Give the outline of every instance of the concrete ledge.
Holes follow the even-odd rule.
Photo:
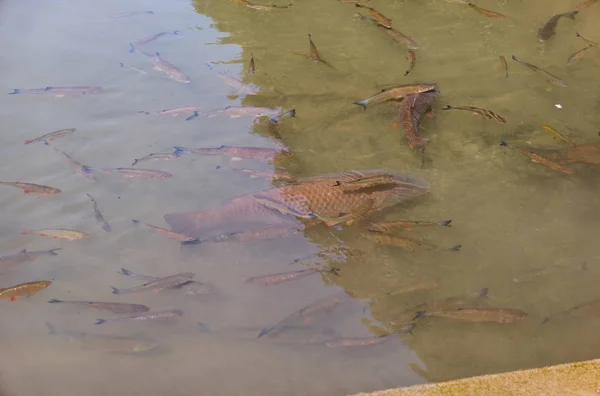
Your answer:
[[[474,377],[433,384],[419,385],[410,387],[393,389],[370,393],[362,393],[353,396],[412,396],[416,395],[439,396],[446,396],[455,395],[459,396],[484,395],[526,395],[589,396],[600,395],[600,359],[564,364],[540,368]]]

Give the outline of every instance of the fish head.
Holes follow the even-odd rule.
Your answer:
[[[157,341],[151,340],[140,340],[133,345],[131,350],[134,352],[144,352],[149,351],[156,348],[159,344]]]

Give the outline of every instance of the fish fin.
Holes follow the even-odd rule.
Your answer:
[[[262,330],[261,331],[257,337],[258,338],[260,338],[266,335],[268,335],[272,328],[266,328]]]
[[[49,303],[61,303],[64,301],[56,299],[52,299],[47,302]]]
[[[176,30],[171,33],[174,35],[180,35],[179,32],[181,31],[178,30]]]
[[[132,219],[132,222],[135,224],[139,224],[142,222],[140,220]]]
[[[54,248],[56,249],[52,249],[48,251],[49,254],[55,256],[59,254],[55,252],[58,250],[60,250],[63,248]],[[24,249],[23,252],[26,252]]]
[[[500,145],[503,146],[504,146],[508,147],[509,145],[507,142],[503,141],[501,141]]]
[[[436,223],[441,226],[452,227],[451,224],[452,220],[446,220],[448,221],[443,221]]]
[[[194,111],[194,114],[191,116],[186,118],[185,121],[188,121],[198,117],[201,114],[197,111]]]
[[[449,105],[445,106],[447,107],[440,109],[443,110],[449,110],[453,109],[453,107]]]
[[[56,330],[54,326],[50,323],[49,322],[45,322],[45,324],[49,332],[49,334],[56,334],[57,331]]]
[[[358,100],[360,101],[356,101],[352,103],[363,107],[364,111],[366,111],[368,103],[368,101],[366,100]]]
[[[542,322],[541,324],[543,325],[544,324],[548,322],[551,318],[552,317],[546,317]]]
[[[180,147],[174,146],[175,150],[173,153],[175,155],[181,155],[181,154],[189,152],[189,149],[184,147]]]
[[[132,164],[132,166],[135,166],[137,164],[139,160],[137,159],[136,158]]]
[[[20,251],[19,254],[25,254],[28,252],[26,251],[28,250],[24,249]]]
[[[459,245],[455,245],[448,248],[447,250],[452,251],[460,251],[460,250],[462,246],[460,243]]]
[[[137,49],[134,44],[130,42],[129,44],[130,46],[129,53],[133,53],[137,51]],[[122,63],[121,65],[123,65]]]
[[[124,268],[121,268],[119,272],[118,270],[117,273],[127,276],[136,276],[136,274],[131,271]]]
[[[430,314],[428,312],[424,311],[418,311],[413,319],[414,320],[415,320],[422,317],[429,316]]]
[[[13,92],[9,93],[10,94],[18,94],[22,93],[20,89],[14,89]]]
[[[95,325],[97,325],[102,324],[107,322],[107,320],[103,319],[98,319],[97,321],[96,319]]]
[[[112,294],[116,294],[117,295],[122,294],[122,289],[119,289],[112,286],[110,286],[112,290]]]

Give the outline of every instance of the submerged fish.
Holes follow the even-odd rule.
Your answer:
[[[469,2],[467,2],[467,4],[470,8],[479,13],[488,17],[496,19],[504,19],[507,17],[504,15],[496,12],[481,8]]]
[[[175,81],[183,83],[190,83],[191,81],[187,75],[177,67],[161,57],[159,52],[157,52],[153,55],[145,52],[138,49],[130,42],[130,52],[139,52],[149,58],[155,70],[163,72],[167,77]]]
[[[316,273],[327,274],[331,274],[339,276],[339,268],[324,269],[311,269],[302,270],[265,275],[248,278],[244,283],[260,286],[269,286],[278,284],[303,278]]]
[[[10,94],[41,94],[50,93],[55,95],[58,97],[62,97],[66,95],[85,95],[99,93],[103,92],[103,88],[98,86],[74,86],[56,87],[48,86],[44,88],[24,89],[14,89]]]
[[[154,290],[158,292],[164,289],[178,286],[192,279],[196,275],[193,273],[178,273],[180,274],[171,275],[166,277],[158,278],[154,278],[142,284],[142,285],[127,289],[120,289],[110,286],[113,290],[112,294],[117,294],[117,295],[134,293],[151,290]]]
[[[553,138],[554,139],[559,139],[559,140],[572,146],[572,147],[576,147],[576,144],[574,143],[563,135],[551,127],[545,124],[541,125],[545,132],[549,133]]]
[[[382,344],[393,339],[400,334],[405,333],[412,333],[412,331],[416,326],[413,322],[404,326],[396,332],[389,334],[378,336],[355,338],[340,338],[325,342],[325,345],[332,348],[336,348],[350,350]]]
[[[281,9],[290,7],[293,4],[283,5],[264,5],[252,3],[246,0],[234,0],[234,1],[247,7],[252,9],[264,11],[271,11],[275,9]]]
[[[131,220],[135,224],[141,224],[145,225],[148,230],[154,231],[181,242],[188,242],[197,241],[197,238],[192,237],[181,233],[177,233],[163,228],[152,225],[148,223],[144,223],[139,220]]]
[[[407,58],[409,62],[409,67],[406,71],[404,75],[405,76],[407,76],[413,69],[416,63],[416,54],[413,50],[409,49],[407,53]]]
[[[385,89],[378,93],[364,100],[359,100],[353,103],[362,106],[366,110],[369,103],[379,103],[392,100],[399,100],[413,94],[426,92],[434,90],[437,86],[433,83],[411,83],[413,84],[408,84]]]
[[[231,170],[242,173],[248,174],[250,178],[262,177],[269,179],[278,179],[286,181],[290,181],[294,179],[293,177],[286,172],[282,171],[261,171],[249,169],[239,168],[232,168]]]
[[[590,40],[582,36],[578,33],[576,33],[576,36],[580,38],[584,41],[590,46],[599,47],[600,45],[600,44]]]
[[[598,0],[586,0],[576,6],[575,9],[576,11],[580,11],[595,4]]]
[[[366,200],[354,208],[350,210],[347,214],[343,214],[337,217],[318,216],[328,227],[332,227],[339,224],[344,223],[350,225],[356,220],[366,216],[371,210],[375,202],[373,199],[366,199]]]
[[[46,134],[34,139],[28,140],[26,140],[24,144],[29,144],[35,142],[47,141],[51,141],[55,139],[70,135],[77,130],[74,128],[71,128],[67,129],[63,129],[54,131]]]
[[[225,84],[235,89],[237,94],[254,95],[258,93],[260,88],[253,84],[246,84],[242,81],[228,74],[229,73],[219,72],[218,75],[224,80]],[[209,64],[204,64],[211,70],[213,67]]]
[[[471,112],[474,114],[478,114],[490,120],[494,120],[500,123],[506,123],[507,120],[490,110],[483,109],[472,106],[452,106],[448,105],[441,110],[463,110]]]
[[[301,230],[295,227],[285,224],[278,224],[274,225],[245,231],[222,234],[203,239],[201,242],[228,242],[232,241],[241,242],[250,242],[267,240],[276,239],[297,234]]]
[[[414,50],[418,48],[418,45],[415,40],[394,29],[395,28],[383,28],[386,33],[390,36],[397,42],[405,46],[410,49]]]
[[[556,85],[563,87],[567,87],[569,85],[563,80],[562,80],[548,72],[534,65],[524,61],[518,58],[513,55],[512,59],[541,74],[545,76],[547,80],[555,84]]]
[[[583,303],[577,305],[564,311],[545,318],[542,324],[546,323],[555,317],[568,315],[573,316],[597,316],[600,309],[600,299],[594,299],[596,300],[587,301]]]
[[[280,112],[279,108],[274,109],[265,107],[245,106],[227,106],[227,107],[209,112],[204,114],[209,118],[213,118],[222,115],[227,115],[233,119],[243,117],[248,117],[259,118],[265,116],[271,118],[277,116]],[[189,120],[196,117],[196,115],[186,119]]]
[[[329,63],[322,59],[318,51],[316,46],[312,40],[312,37],[310,33],[308,35],[309,41],[310,53],[310,57],[313,61],[318,62],[320,62],[330,67],[332,67]]]
[[[255,67],[255,63],[254,58],[252,52],[251,54],[251,58],[249,62],[247,74],[250,75],[254,75],[256,70]]]
[[[60,189],[52,187],[30,183],[18,182],[4,182],[0,181],[0,185],[4,185],[11,186],[23,189],[24,194],[33,193],[43,195],[52,195],[61,193]]]
[[[147,14],[153,15],[154,11],[149,10],[147,11],[134,11],[109,15],[109,18],[114,19],[118,18],[122,18],[140,15]]]
[[[182,316],[184,312],[179,309],[172,309],[168,310],[150,313],[144,313],[125,317],[121,317],[106,319],[100,319],[96,320],[95,324],[97,325],[106,323],[117,322],[139,322],[143,323],[151,321],[168,321],[172,320],[177,319]]]
[[[95,177],[90,173],[86,171],[86,167],[74,159],[67,153],[58,149],[52,145],[48,141],[44,141],[44,144],[50,147],[57,152],[66,158],[69,164],[76,174],[80,175],[91,181],[97,181]]]
[[[427,248],[436,251],[448,250],[449,251],[460,251],[462,245],[455,245],[450,247],[444,248],[438,246],[424,241],[406,237],[399,235],[389,234],[373,231],[369,231],[360,234],[367,239],[375,242],[379,244],[397,247],[412,252],[420,248]]]
[[[415,228],[423,228],[436,226],[440,226],[451,227],[452,220],[440,221],[441,222],[418,221],[409,221],[394,220],[390,221],[381,221],[372,223],[368,226],[368,230],[380,232],[387,232],[397,230],[405,230],[409,231]]]
[[[154,114],[161,115],[169,115],[173,117],[184,115],[197,115],[202,108],[198,106],[188,106],[184,107],[169,109],[162,110]],[[149,112],[141,111],[137,113],[152,114]]]
[[[55,229],[47,229],[27,230],[23,230],[20,234],[38,234],[42,236],[47,236],[53,238],[63,239],[70,240],[79,240],[88,238],[92,235],[86,233],[74,230],[61,228]]]
[[[155,179],[166,179],[172,177],[172,174],[164,171],[150,169],[132,168],[98,168],[94,167],[84,166],[84,169],[86,172],[101,171],[108,174],[113,173],[117,173],[121,175],[126,178],[132,178]]]
[[[372,16],[379,25],[385,28],[391,28],[392,26],[392,20],[380,12],[373,8],[364,5],[356,2],[355,6],[367,9]]]
[[[439,311],[430,311],[432,312],[422,311],[418,312],[414,319],[427,316],[434,316],[450,318],[461,321],[474,323],[485,322],[491,322],[507,324],[525,318],[528,314],[520,309],[504,308],[459,308],[455,310]]]
[[[538,163],[546,166],[554,170],[563,172],[568,174],[572,174],[574,172],[573,169],[567,167],[559,164],[533,152],[530,150],[511,145],[504,141],[501,141],[500,145],[503,146],[510,147],[529,157],[533,163]]]
[[[508,65],[505,57],[504,56],[500,56],[499,59],[505,71],[506,75],[507,79],[508,77]]]
[[[18,298],[24,296],[31,296],[40,291],[50,286],[51,282],[44,280],[42,281],[37,281],[24,283],[9,287],[5,288],[0,288],[0,298],[8,299],[12,302]]]
[[[182,283],[177,284],[173,286],[168,287],[168,289],[175,289],[180,290],[189,295],[202,295],[211,294],[215,292],[215,288],[209,284],[192,280],[189,280]],[[133,272],[124,268],[117,272],[123,275],[149,281],[161,279],[153,276],[144,275]]]
[[[138,159],[134,159],[132,166],[136,166],[139,162],[158,159],[162,159],[166,160],[175,159],[179,158],[179,155],[172,153],[151,153],[148,155]]]
[[[109,311],[113,313],[120,314],[139,312],[144,312],[149,311],[150,308],[144,305],[138,304],[121,303],[111,302],[78,301],[67,301],[55,299],[51,299],[47,303],[73,305],[77,306],[88,307],[97,310],[105,311]]]
[[[227,156],[238,159],[249,159],[270,160],[276,157],[288,157],[294,154],[288,151],[271,148],[255,147],[236,147],[223,145],[215,148],[196,148],[174,147],[176,149],[174,153],[180,155],[184,153],[193,153],[207,155],[218,155]]]
[[[101,226],[104,231],[109,232],[111,231],[111,228],[107,221],[104,218],[98,207],[97,203],[94,197],[88,193],[87,195],[90,199],[91,200],[95,218],[96,220]]]
[[[110,336],[89,334],[84,332],[66,331],[58,331],[50,324],[46,322],[50,334],[64,337],[74,344],[86,349],[98,350],[111,353],[139,353],[149,351],[155,349],[159,344],[156,340],[134,337]]]
[[[579,11],[575,10],[570,12],[554,15],[542,28],[539,29],[538,34],[538,39],[541,41],[545,41],[549,39],[555,35],[555,30],[558,23],[561,17],[567,17],[574,20]]]
[[[570,67],[571,66],[579,62],[580,59],[584,57],[585,54],[588,49],[593,48],[591,45],[579,50],[572,55],[568,58],[567,63]]]
[[[146,44],[159,38],[164,36],[175,35],[179,35],[179,30],[175,30],[177,31],[166,32],[162,32],[155,34],[149,36],[141,39],[136,40],[133,44],[136,46],[141,46]],[[130,48],[130,52],[134,52],[134,50]]]
[[[24,262],[29,262],[34,260],[41,256],[55,256],[59,254],[55,252],[62,249],[60,248],[57,248],[49,250],[33,251],[28,251],[24,249],[17,253],[3,256],[0,256],[0,271],[6,270]]]
[[[416,102],[419,98],[418,94],[414,94],[406,97],[400,104],[398,114],[399,124],[403,131],[410,148],[414,150],[415,149],[422,152],[422,164],[423,166],[425,148],[429,139],[421,137],[418,131],[421,116],[415,110],[415,106]]]

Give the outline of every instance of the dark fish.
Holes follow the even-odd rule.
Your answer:
[[[0,256],[0,271],[6,270],[24,262],[30,262],[35,260],[41,256],[55,256],[59,254],[55,252],[62,249],[60,248],[57,248],[49,250],[33,251],[28,251],[24,249],[17,253],[3,256]]]
[[[555,35],[555,30],[558,23],[561,17],[567,17],[574,20],[579,11],[573,11],[553,16],[543,27],[539,29],[538,34],[538,39],[541,41],[545,41],[549,39]]]
[[[132,164],[132,166],[136,166],[139,162],[158,159],[163,159],[167,160],[171,159],[175,159],[179,158],[179,155],[172,153],[152,153],[144,157],[137,159],[136,158]]]
[[[486,322],[505,323],[511,323],[524,318],[528,315],[523,311],[518,309],[506,308],[460,308],[455,310],[426,312],[424,311],[418,312],[414,319],[427,316],[434,316],[450,318],[461,321],[473,323]]]
[[[109,232],[111,231],[111,228],[107,221],[104,218],[99,209],[96,201],[94,197],[88,193],[87,195],[90,199],[92,203],[95,218],[97,221],[101,226],[104,231]]]
[[[126,178],[132,178],[155,179],[166,179],[172,177],[172,174],[163,171],[150,169],[132,168],[99,168],[87,166],[83,166],[84,171],[89,172],[99,171],[110,174],[111,173],[117,173],[121,175]]]
[[[406,71],[404,75],[405,76],[407,76],[413,69],[416,63],[416,54],[413,50],[409,49],[407,53],[407,58],[409,62],[409,67]]]
[[[412,252],[420,248],[427,248],[436,251],[446,250],[451,251],[460,251],[462,245],[455,245],[447,248],[443,248],[425,241],[410,238],[399,235],[369,231],[360,234],[367,239],[382,245],[394,246]]]
[[[505,57],[504,56],[500,56],[499,59],[505,71],[506,75],[507,79],[508,77],[508,65]]]
[[[506,119],[505,119],[492,111],[471,106],[452,106],[449,105],[441,110],[463,110],[471,112],[474,114],[478,114],[490,120],[494,120],[500,123],[506,123]]]
[[[568,58],[567,63],[570,66],[574,65],[580,61],[584,56],[587,50],[593,47],[594,46],[589,46],[579,50],[572,55]]]
[[[148,10],[150,11],[134,11],[109,15],[109,18],[113,19],[129,17],[146,14],[154,15],[154,11]]]
[[[562,80],[548,72],[534,65],[524,61],[518,58],[513,55],[512,59],[541,74],[545,76],[547,80],[555,84],[556,85],[563,87],[567,87],[569,85],[563,80]]]
[[[373,8],[364,5],[356,2],[355,6],[367,9],[369,12],[373,17],[378,24],[383,27],[388,29],[392,27],[392,20],[380,12]]]
[[[10,94],[43,94],[48,93],[56,95],[56,97],[62,97],[68,95],[87,95],[92,94],[99,93],[103,92],[103,88],[98,86],[74,86],[56,87],[48,86],[44,88],[26,89],[14,89]]]
[[[113,290],[112,294],[118,294],[116,295],[134,293],[151,290],[160,291],[167,288],[175,287],[192,279],[196,275],[193,273],[181,273],[161,278],[156,278],[152,280],[146,282],[142,285],[127,289],[118,289],[111,286]]]
[[[51,285],[51,281],[44,280],[40,281],[36,281],[23,283],[5,288],[0,288],[0,299],[8,298],[12,303],[20,297],[27,296],[29,297],[46,288]]]
[[[277,157],[288,157],[293,154],[289,151],[270,148],[256,147],[236,147],[223,145],[215,148],[195,148],[175,147],[175,154],[193,153],[207,155],[219,155],[232,157],[234,159],[248,159],[271,160]]]
[[[172,239],[177,240],[181,242],[188,242],[197,241],[197,238],[192,237],[184,234],[175,232],[159,227],[152,225],[148,223],[141,222],[140,220],[131,220],[135,224],[141,224],[145,225],[148,230],[154,231],[162,234]]]
[[[54,131],[46,134],[34,139],[28,140],[25,141],[25,144],[29,144],[35,142],[47,141],[51,141],[58,138],[70,135],[77,130],[74,128],[71,128],[67,129],[63,129]]]
[[[69,164],[76,174],[80,175],[91,181],[97,181],[95,177],[90,173],[86,170],[86,166],[83,165],[71,157],[69,154],[58,149],[52,145],[48,141],[44,141],[44,144],[50,147],[57,152],[66,158]]]
[[[569,174],[571,174],[574,172],[573,169],[567,167],[559,164],[533,152],[530,150],[511,145],[504,141],[501,141],[500,145],[503,146],[510,147],[529,157],[533,163],[537,163],[545,165],[551,169]]]
[[[133,44],[136,46],[141,46],[146,44],[159,38],[164,36],[175,35],[179,35],[179,30],[175,30],[177,31],[167,32],[162,32],[140,39],[136,40]],[[134,52],[134,50],[130,48],[130,52]]]
[[[256,70],[255,69],[255,63],[252,52],[251,54],[251,57],[248,68],[248,72],[247,70],[248,75],[254,75]]]
[[[599,47],[600,45],[600,44],[590,40],[582,36],[578,33],[576,33],[576,36],[580,38],[586,42],[589,46]]]
[[[368,226],[368,230],[372,231],[383,232],[387,232],[397,230],[405,230],[409,231],[415,228],[423,228],[435,226],[440,226],[451,227],[452,220],[442,221],[438,222],[420,221],[399,221],[393,220],[391,221],[380,221],[372,223]]]
[[[248,278],[244,283],[249,284],[260,286],[269,286],[278,284],[303,278],[316,273],[329,274],[339,276],[339,269],[335,268],[323,270],[319,269],[310,269],[288,272],[272,274]]]
[[[140,312],[144,312],[149,311],[150,308],[144,305],[138,304],[107,302],[81,301],[65,301],[56,299],[52,299],[47,302],[50,303],[56,303],[80,306],[87,307],[98,310],[105,311],[109,311],[116,314],[120,314]]]
[[[433,83],[412,83],[398,86],[382,90],[382,91],[364,100],[359,100],[353,103],[362,106],[366,110],[369,103],[379,103],[392,100],[399,100],[413,94],[428,92],[436,89],[436,85]]]
[[[57,188],[41,185],[31,183],[17,182],[4,182],[0,181],[0,185],[4,185],[11,186],[23,189],[24,194],[33,193],[43,195],[52,195],[61,193],[61,190]]]
[[[184,312],[179,309],[173,309],[157,312],[149,313],[144,313],[136,315],[125,317],[120,317],[108,319],[100,319],[96,320],[95,324],[97,325],[106,323],[117,322],[139,322],[143,323],[155,321],[167,321],[177,319],[182,316]]]
[[[404,326],[398,331],[390,334],[379,336],[356,338],[341,338],[332,340],[325,343],[328,347],[350,350],[382,344],[391,340],[402,333],[412,333],[412,331],[416,326],[413,322]]]
[[[481,14],[491,18],[498,19],[504,19],[507,17],[504,15],[496,12],[481,8],[469,2],[468,1],[468,6],[472,9]]]

